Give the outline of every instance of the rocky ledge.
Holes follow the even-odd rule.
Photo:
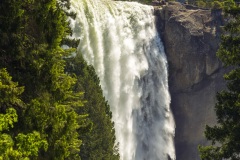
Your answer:
[[[200,159],[197,147],[200,144],[206,144],[207,142],[204,136],[204,130],[206,124],[210,125],[216,122],[214,110],[214,106],[216,101],[215,96],[217,92],[225,88],[225,83],[222,77],[225,72],[220,61],[216,56],[216,52],[219,46],[221,27],[223,24],[223,18],[221,10],[215,10],[215,11],[200,9],[196,7],[185,5],[175,2],[170,2],[169,4],[157,9],[155,7],[155,14],[157,17],[157,27],[165,47],[165,51],[169,62],[169,81],[170,91],[172,99],[171,104],[172,110],[175,118],[176,126],[176,133],[175,137],[176,153],[177,160],[196,160]]]

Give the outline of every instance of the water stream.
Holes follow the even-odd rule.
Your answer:
[[[127,2],[104,0],[72,0],[72,10],[77,13],[76,19],[71,21],[71,26],[74,32],[73,37],[80,39],[79,50],[89,64],[93,65],[100,79],[102,88],[105,96],[109,103],[113,114],[113,120],[115,123],[116,137],[119,144],[119,151],[121,160],[164,160],[175,159],[175,151],[173,138],[175,129],[175,123],[170,108],[170,97],[168,89],[168,83],[167,62],[162,43],[155,27],[155,19],[153,15],[153,7],[133,2]]]

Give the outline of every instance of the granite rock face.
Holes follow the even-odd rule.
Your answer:
[[[222,77],[225,72],[220,61],[216,56],[216,52],[219,46],[220,40],[220,28],[223,24],[222,12],[218,10],[214,11],[201,9],[191,6],[183,5],[176,2],[172,2],[167,5],[159,9],[155,9],[155,14],[157,17],[157,27],[163,41],[169,65],[169,81],[170,93],[172,98],[171,105],[176,124],[175,142],[176,150],[176,160],[196,160],[200,159],[197,147],[200,144],[204,144],[208,143],[204,137],[205,124],[211,125],[216,122],[214,107],[216,100],[215,98],[216,92],[225,88],[225,83]]]

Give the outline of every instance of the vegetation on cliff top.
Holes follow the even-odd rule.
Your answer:
[[[218,56],[222,61],[225,66],[232,66],[232,70],[224,76],[227,84],[227,89],[217,93],[217,102],[215,108],[218,124],[212,127],[206,126],[205,134],[206,138],[212,142],[212,145],[208,146],[200,146],[199,149],[201,154],[201,158],[205,160],[214,160],[229,159],[236,160],[240,159],[240,135],[239,137],[240,129],[240,6],[234,6],[224,11],[229,18],[229,22],[224,26],[225,33],[222,37],[221,45],[217,53]]]
[[[227,8],[235,6],[235,1],[233,0],[186,0],[186,3],[190,4],[195,5],[202,8],[217,9],[227,9]]]
[[[118,154],[114,147],[115,135],[109,107],[102,94],[98,80],[93,69],[85,69],[90,67],[85,63],[83,59],[76,63],[78,69],[71,69],[65,58],[76,49],[71,45],[69,50],[61,48],[62,43],[72,41],[65,38],[71,33],[67,20],[67,16],[76,16],[72,13],[65,12],[63,8],[69,9],[70,5],[69,0],[63,0],[59,1],[55,0],[1,0],[0,5],[0,96],[0,158],[5,160],[9,159],[13,160],[26,159],[49,159],[53,160],[70,159],[80,159],[80,157],[87,157],[83,159],[96,159],[93,157],[105,157],[102,159],[118,159]],[[102,127],[102,134],[98,134],[99,130],[96,126]],[[88,153],[95,156],[89,157]],[[90,149],[84,151],[84,147]],[[80,150],[82,146],[82,153]]]

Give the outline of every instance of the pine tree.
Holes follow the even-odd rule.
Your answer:
[[[80,152],[80,156],[85,160],[94,160],[98,159],[111,160],[115,160],[119,159],[118,149],[115,143],[115,135],[114,124],[111,119],[112,118],[112,114],[110,110],[110,106],[103,96],[102,90],[100,85],[100,81],[95,72],[94,68],[86,63],[80,53],[76,57],[68,59],[67,71],[75,73],[77,76],[77,82],[75,86],[75,91],[84,90],[84,99],[86,99],[85,106],[79,113],[86,113],[89,115],[89,119],[92,123],[91,132],[87,132],[86,134],[81,134],[80,136],[82,140],[82,144]]]
[[[226,66],[232,66],[232,70],[224,76],[227,83],[227,89],[217,94],[217,102],[215,106],[215,109],[217,117],[217,125],[213,126],[214,127],[206,126],[205,132],[206,138],[212,142],[212,145],[203,147],[204,146],[200,146],[199,149],[201,154],[201,158],[207,160],[214,160],[229,159],[236,160],[240,159],[240,102],[240,6],[235,6],[225,11],[228,16],[230,20],[224,28],[226,33],[222,37],[222,42],[217,54],[224,64]]]
[[[0,119],[0,160],[10,160],[27,159],[30,157],[38,157],[38,152],[41,148],[46,151],[48,147],[46,139],[44,139],[41,137],[39,132],[34,131],[27,134],[19,133],[15,136],[12,132],[9,132],[11,128],[13,128],[15,123],[18,121],[18,116],[16,110],[24,107],[24,104],[20,98],[20,95],[24,92],[24,87],[19,87],[17,83],[12,81],[12,77],[8,73],[6,69],[0,69],[0,104],[1,108]]]
[[[71,40],[66,37],[71,34],[67,20],[67,16],[75,17],[75,14],[67,11],[70,6],[70,0],[40,0],[36,1],[32,0],[0,0],[0,7],[0,100],[0,138],[0,159],[32,159],[47,160],[80,159],[80,155],[84,159],[90,159],[94,160],[99,159],[113,160],[119,158],[115,144],[115,139],[114,126],[111,120],[111,114],[109,106],[103,96],[98,77],[96,75],[94,69],[86,64],[83,59],[78,57],[71,62],[67,64],[68,69],[66,70],[66,59],[75,49],[77,41]],[[61,48],[61,44],[68,44],[71,49],[65,49]],[[72,63],[81,68],[70,68]]]
[[[81,142],[78,130],[85,126],[87,115],[82,114],[80,115],[75,112],[83,106],[81,90],[77,92],[72,91],[77,79],[73,76],[65,73],[65,61],[62,59],[74,50],[73,49],[65,50],[61,48],[61,44],[66,36],[70,34],[71,30],[68,26],[66,11],[62,9],[60,3],[56,0],[40,0],[36,1],[32,0],[2,0],[0,3],[0,36],[2,37],[0,41],[0,69],[5,68],[12,77],[13,81],[24,87],[24,91],[18,91],[16,87],[9,92],[1,92],[1,96],[16,102],[12,103],[0,103],[0,113],[2,117],[10,116],[16,111],[17,115],[14,114],[14,119],[18,118],[13,127],[7,127],[9,135],[13,142],[4,149],[11,150],[18,150],[18,146],[22,148],[22,152],[28,151],[29,148],[35,150],[22,155],[26,158],[37,157],[37,159],[55,159],[59,160],[68,159],[80,159],[79,155]],[[40,143],[37,147],[29,145],[25,140],[29,142]],[[15,99],[11,92],[20,92],[15,94],[20,97]],[[5,80],[1,77],[0,82]],[[30,141],[31,138],[37,140]],[[43,142],[46,147],[42,147]],[[6,111],[11,111],[11,114]]]

